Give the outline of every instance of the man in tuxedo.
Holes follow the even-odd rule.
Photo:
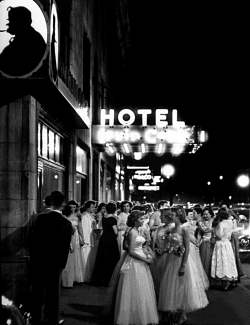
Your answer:
[[[45,202],[45,206],[44,209],[40,212],[36,214],[32,214],[29,218],[28,224],[27,227],[27,245],[29,252],[30,255],[32,255],[32,249],[33,239],[35,228],[36,222],[38,218],[39,215],[49,213],[53,211],[52,206],[51,199],[51,195],[48,195],[45,199],[44,204]]]
[[[32,298],[31,306],[32,321],[32,325],[37,325],[41,324],[42,305],[43,305],[45,294],[47,298],[49,323],[51,325],[59,325],[59,299],[60,289],[61,271],[65,268],[67,261],[70,245],[72,230],[71,222],[62,216],[62,211],[65,205],[65,198],[63,194],[56,194],[51,197],[51,203],[53,207],[53,211],[45,214],[39,214],[34,226],[33,235],[29,244],[32,249],[30,250],[31,268]]]

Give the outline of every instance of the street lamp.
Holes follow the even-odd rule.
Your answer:
[[[248,175],[244,174],[243,174],[237,177],[237,185],[241,188],[243,189],[248,187],[250,183],[250,179]],[[249,190],[247,190],[245,199],[246,197],[247,202],[249,202]],[[243,198],[244,197],[240,198],[243,199]],[[241,194],[243,194],[242,192]],[[239,198],[238,199],[239,201]]]
[[[240,175],[240,177],[239,175],[237,179],[237,183],[240,187],[244,188],[248,186],[250,182],[249,177],[250,176],[244,175]]]
[[[172,176],[174,175],[175,171],[174,167],[172,166],[173,165],[167,164],[163,166],[162,166],[161,170],[161,174],[168,178],[168,179]]]
[[[174,167],[172,165],[168,164],[167,164],[161,167],[161,174],[167,178],[168,179],[170,179],[170,177],[174,175],[175,171]],[[171,178],[170,191],[169,191],[170,193],[170,205],[174,204],[173,203],[173,177]]]

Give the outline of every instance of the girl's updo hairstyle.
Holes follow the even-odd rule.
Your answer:
[[[134,227],[134,226],[137,220],[138,221],[144,214],[144,212],[139,210],[133,210],[129,215],[127,221],[127,226],[130,227]]]
[[[229,214],[225,208],[220,208],[218,211],[217,215],[218,217],[221,221],[223,220],[227,220],[229,218]]]

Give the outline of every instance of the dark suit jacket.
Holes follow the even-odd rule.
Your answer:
[[[34,232],[32,247],[31,261],[37,265],[43,268],[49,268],[53,267],[62,269],[66,266],[69,250],[71,238],[72,231],[72,227],[71,222],[64,217],[58,212],[54,211],[46,214],[42,214],[38,215]]]
[[[36,214],[32,214],[29,218],[29,220],[27,226],[27,247],[30,255],[32,255],[32,251],[34,239],[33,238],[35,234],[35,229],[36,223],[38,216],[42,214],[46,214],[51,212],[54,211],[50,208],[43,208],[45,209]]]

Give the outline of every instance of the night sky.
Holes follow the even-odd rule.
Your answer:
[[[172,160],[176,167],[175,183],[177,189],[183,189],[198,193],[207,180],[217,179],[221,173],[230,187],[238,173],[247,169],[250,173],[250,157],[249,132],[250,126],[248,93],[249,57],[247,29],[246,10],[242,4],[220,4],[213,2],[164,1],[128,0],[130,18],[132,45],[127,72],[126,84],[124,88],[125,102],[131,105],[164,105],[177,109],[181,120],[185,121],[187,125],[198,125],[209,133],[209,141],[194,155],[183,154],[177,159]],[[149,155],[144,162],[151,164],[156,158]],[[163,160],[170,160],[169,156],[164,156]]]

